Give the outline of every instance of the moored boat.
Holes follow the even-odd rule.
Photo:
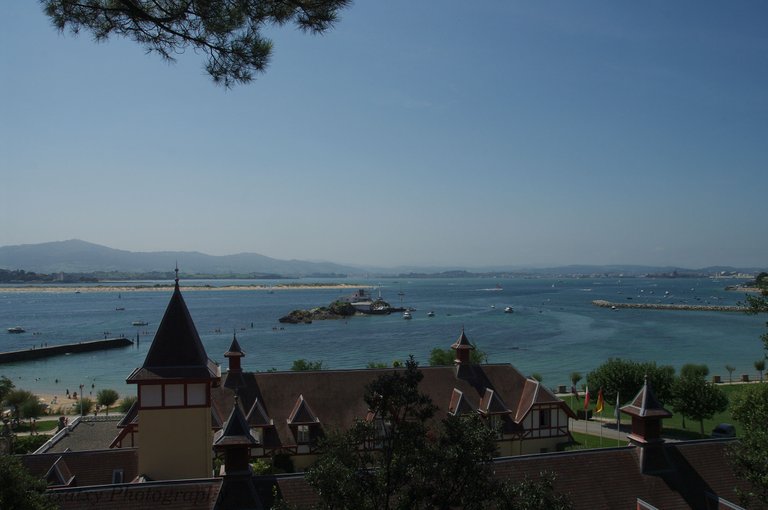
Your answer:
[[[506,306],[504,310],[504,313],[513,313],[514,311],[512,307],[510,306]]]
[[[25,329],[19,326],[15,326],[17,327],[12,327],[7,329],[8,333],[18,334],[19,333],[24,333],[25,331]]]
[[[132,322],[133,327],[134,326],[147,326],[148,324],[148,322],[144,321],[136,321]]]
[[[411,313],[407,310],[403,312],[403,319],[407,320],[411,320],[412,318],[412,317]]]

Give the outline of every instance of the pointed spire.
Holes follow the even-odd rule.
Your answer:
[[[175,268],[175,287],[178,288],[179,284],[179,276],[178,261],[176,261]]]
[[[451,347],[455,352],[455,364],[470,364],[470,351],[475,350],[475,348],[467,338],[463,326],[462,328],[461,335]]]
[[[135,383],[143,380],[172,379],[219,379],[219,370],[215,363],[209,359],[179,288],[177,275],[175,287],[172,295],[146,357],[143,366],[132,373],[127,379],[127,383]]]
[[[228,351],[224,353],[224,357],[226,357],[229,361],[228,371],[231,373],[240,372],[242,371],[241,366],[241,358],[245,356],[245,354],[236,338],[236,332],[233,332],[233,339]]]

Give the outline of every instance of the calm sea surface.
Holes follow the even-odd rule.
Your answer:
[[[464,328],[469,339],[486,353],[489,362],[510,362],[526,375],[539,372],[548,386],[568,384],[571,371],[587,372],[611,357],[650,360],[679,367],[686,362],[707,363],[711,372],[727,378],[726,363],[736,367],[735,375],[755,372],[753,362],[764,355],[759,337],[765,330],[765,317],[726,312],[609,309],[592,306],[591,300],[732,305],[744,300],[744,293],[723,290],[734,280],[684,279],[421,279],[413,280],[354,280],[363,285],[377,286],[390,304],[414,307],[413,321],[403,320],[400,314],[362,317],[300,325],[278,324],[277,319],[294,309],[325,305],[351,291],[334,289],[238,290],[191,290],[182,292],[209,356],[226,366],[224,356],[234,332],[246,353],[242,366],[247,370],[288,369],[294,359],[322,360],[328,368],[363,368],[370,360],[389,363],[412,354],[424,365],[433,347],[449,348]],[[118,292],[10,292],[0,286],[0,350],[5,351],[103,338],[105,333],[142,338],[138,346],[0,365],[0,375],[11,377],[18,387],[43,392],[74,390],[82,383],[92,391],[110,386],[122,393],[136,392],[123,382],[134,368],[141,365],[171,295],[171,290]],[[253,283],[233,281],[182,281],[182,285],[225,285]],[[4,331],[11,326],[24,326],[25,334],[9,334]],[[134,327],[132,321],[148,321],[148,326]],[[504,314],[504,306],[514,306],[513,314]]]

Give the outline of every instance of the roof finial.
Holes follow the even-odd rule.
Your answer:
[[[179,283],[179,276],[178,261],[176,261],[175,270],[175,283],[177,287]]]

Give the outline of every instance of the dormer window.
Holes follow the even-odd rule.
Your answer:
[[[310,443],[310,430],[309,425],[297,425],[297,444],[306,444]]]

